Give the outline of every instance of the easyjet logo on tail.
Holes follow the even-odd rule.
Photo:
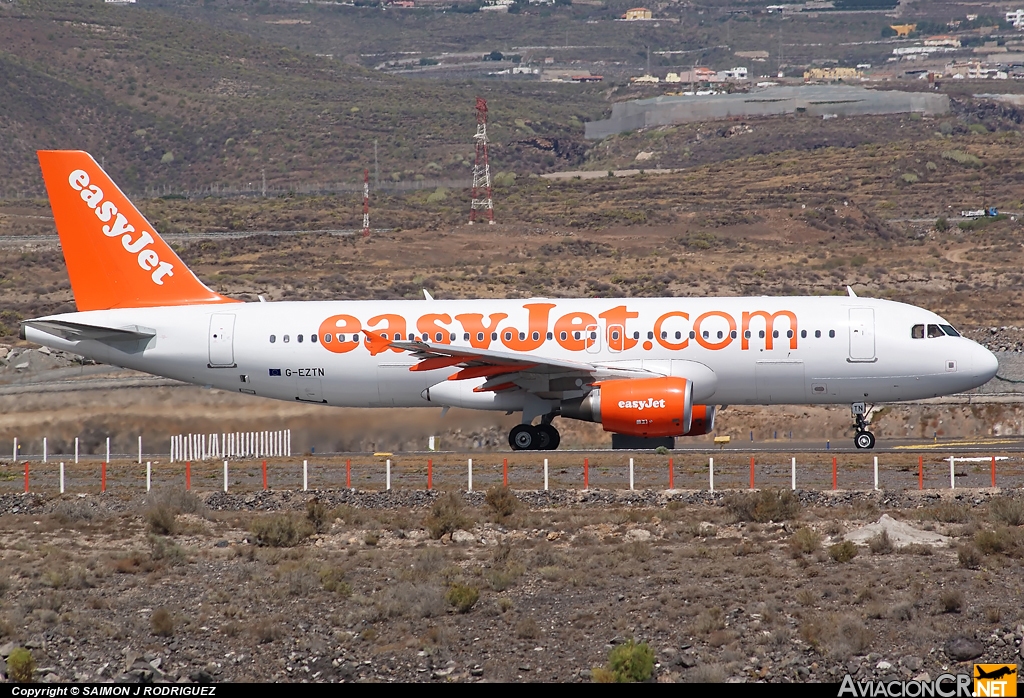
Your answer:
[[[80,168],[71,172],[68,181],[71,187],[80,193],[81,199],[92,209],[99,220],[107,224],[100,229],[107,238],[119,238],[123,247],[128,253],[136,255],[136,260],[140,268],[151,273],[150,278],[155,285],[163,285],[165,277],[172,277],[174,273],[172,264],[161,260],[158,253],[151,246],[154,242],[154,237],[150,232],[143,230],[133,239],[136,230],[128,221],[124,214],[120,212],[112,201],[104,199],[104,192],[96,184],[91,184],[89,174]]]

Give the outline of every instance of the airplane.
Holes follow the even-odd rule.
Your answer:
[[[722,405],[851,404],[856,448],[871,449],[877,440],[869,430],[866,405],[949,395],[980,386],[996,375],[997,359],[986,348],[964,337],[939,315],[913,305],[855,296],[777,297],[566,298],[435,300],[425,291],[423,300],[242,302],[211,290],[196,277],[88,153],[81,151],[38,151],[38,156],[64,255],[77,311],[22,321],[21,338],[105,363],[205,386],[281,400],[356,407],[454,407],[522,414],[507,438],[513,450],[552,450],[561,443],[554,417],[601,423],[605,431],[629,437],[662,438],[712,433],[717,409]]]

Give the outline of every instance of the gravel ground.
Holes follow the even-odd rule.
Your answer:
[[[176,488],[150,494],[0,495],[0,657],[19,645],[31,649],[43,681],[590,681],[613,647],[630,639],[650,644],[656,658],[651,681],[839,681],[847,671],[863,678],[911,678],[969,669],[969,661],[1019,662],[1024,623],[1021,607],[1024,504],[1020,491],[758,492],[571,490],[458,493],[346,490],[187,494]],[[848,561],[832,546],[884,514],[917,528],[949,536],[950,543],[898,549],[874,539]],[[457,590],[475,589],[478,598],[460,611]]]

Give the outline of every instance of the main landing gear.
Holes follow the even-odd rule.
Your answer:
[[[539,425],[519,424],[510,431],[508,439],[510,445],[513,450],[556,450],[560,442],[559,432],[550,423],[551,419],[546,415]]]
[[[854,403],[851,408],[855,421],[855,432],[854,443],[856,448],[861,449],[870,449],[874,448],[876,441],[875,437],[871,432],[867,430],[867,417],[868,411],[864,403]]]

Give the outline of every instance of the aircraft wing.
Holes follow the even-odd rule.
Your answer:
[[[108,327],[57,320],[26,320],[21,325],[70,341],[77,341],[90,339],[105,342],[119,342],[145,340],[156,335],[156,330],[134,326],[123,328]]]
[[[447,380],[487,379],[483,384],[475,388],[476,392],[495,392],[520,388],[545,397],[563,396],[567,393],[584,394],[602,380],[657,375],[645,370],[619,367],[613,368],[583,362],[483,349],[461,347],[418,341],[392,341],[374,333],[363,330],[375,349],[395,348],[409,352],[420,362],[410,367],[410,371],[425,371],[451,367],[456,370]]]

